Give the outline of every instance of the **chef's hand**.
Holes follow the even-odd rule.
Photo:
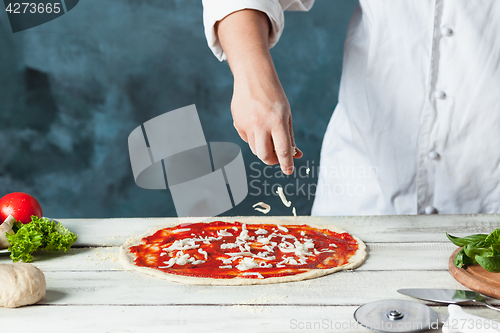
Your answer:
[[[255,10],[246,9],[228,15],[215,26],[222,47],[227,57],[234,79],[234,88],[231,109],[235,127],[242,139],[248,143],[253,153],[259,157],[264,163],[271,165],[279,163],[283,172],[290,175],[293,171],[293,159],[302,157],[302,153],[297,147],[294,155],[295,144],[293,135],[292,120],[289,103],[276,73],[269,50],[268,41],[270,23],[266,14]]]

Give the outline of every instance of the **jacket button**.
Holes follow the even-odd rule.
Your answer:
[[[435,209],[434,207],[429,205],[430,206],[426,206],[425,209],[425,213],[427,214],[431,214],[435,213]]]
[[[434,160],[438,158],[439,156],[439,155],[436,151],[432,150],[434,151],[430,151],[428,154],[428,156],[429,158]]]
[[[453,34],[453,30],[451,28],[447,27],[443,27],[441,30],[441,34],[444,36],[448,36],[447,37],[452,35]]]
[[[437,99],[441,99],[442,100],[446,98],[446,93],[443,91],[439,90],[435,92],[435,96]]]

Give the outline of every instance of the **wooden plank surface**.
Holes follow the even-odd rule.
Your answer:
[[[450,242],[445,243],[367,243],[368,258],[363,265],[356,269],[357,271],[396,270],[447,270],[448,259],[450,255],[457,247]],[[72,248],[66,253],[54,253],[36,252],[34,264],[44,271],[97,270],[123,270],[122,266],[118,260],[119,247]],[[0,263],[6,263],[11,262],[7,253],[0,256]]]
[[[357,306],[272,306],[239,305],[235,306],[130,306],[126,307],[108,306],[36,306],[28,308],[11,309],[4,313],[0,310],[0,319],[2,332],[33,332],[35,326],[37,332],[60,332],[83,333],[94,332],[119,333],[142,332],[146,333],[155,332],[248,332],[271,333],[294,332],[337,332],[342,333],[361,332],[374,332],[357,324],[352,316]],[[494,311],[476,308],[463,308],[469,313],[482,316],[493,320],[499,318]],[[432,307],[435,311],[441,314],[447,314],[447,307]],[[32,327],[25,327],[30,322],[37,324]]]
[[[47,296],[40,304],[69,304],[76,305],[89,304],[138,305],[145,304],[149,305],[158,304],[162,305],[173,304],[213,305],[222,304],[286,304],[309,305],[358,305],[371,301],[382,299],[410,299],[395,292],[400,288],[450,288],[459,289],[463,287],[452,278],[448,271],[344,271],[321,278],[299,282],[250,286],[199,286],[174,283],[129,271],[61,271],[53,272],[49,271],[45,273],[47,284]]]
[[[400,216],[322,217],[300,216],[296,218],[292,217],[220,217],[210,219],[215,220],[269,223],[273,223],[277,220],[292,224],[302,224],[335,225],[359,237],[366,242],[447,242],[445,231],[461,237],[473,233],[479,233],[490,232],[500,226],[500,215],[496,214],[478,215],[422,215]],[[152,228],[158,228],[166,225],[178,223],[178,218],[129,218],[125,219],[64,219],[58,220],[79,236],[76,246],[113,246],[120,245],[132,237],[141,235]],[[183,219],[182,222],[191,221],[198,221],[202,219]]]
[[[60,220],[71,230],[79,234],[78,245],[67,253],[55,254],[36,253],[34,264],[45,272],[47,283],[47,296],[37,305],[15,309],[0,308],[0,331],[31,332],[35,324],[38,332],[153,332],[157,331],[208,332],[372,332],[356,325],[352,317],[357,307],[368,302],[385,299],[414,300],[395,291],[399,288],[465,288],[452,278],[447,269],[448,258],[456,247],[446,239],[445,231],[461,236],[473,233],[486,233],[499,226],[500,215],[432,216],[328,217],[277,218],[284,223],[303,223],[321,225],[336,225],[363,239],[367,244],[369,256],[366,262],[356,270],[341,272],[317,279],[292,283],[256,286],[197,286],[177,284],[124,269],[118,261],[119,246],[131,237],[139,235],[151,228],[176,223],[175,219],[146,218],[124,219]],[[492,319],[498,318],[498,314],[483,307],[467,306],[465,311]],[[224,219],[254,222],[274,223],[276,218],[237,217]],[[426,302],[440,313],[446,313],[446,307]],[[0,255],[0,263],[11,262],[7,255]]]

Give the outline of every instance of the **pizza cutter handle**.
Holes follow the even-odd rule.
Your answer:
[[[448,307],[449,316],[447,320],[444,324],[442,328],[442,333],[500,333],[500,323],[496,321],[478,316],[473,315],[466,312],[459,306],[451,303]]]

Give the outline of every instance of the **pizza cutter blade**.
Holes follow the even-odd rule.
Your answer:
[[[381,300],[365,304],[356,309],[354,316],[355,320],[361,325],[369,329],[381,332],[415,332],[432,329],[437,329],[439,326],[439,319],[437,314],[429,307],[423,304],[411,301],[403,300]]]

